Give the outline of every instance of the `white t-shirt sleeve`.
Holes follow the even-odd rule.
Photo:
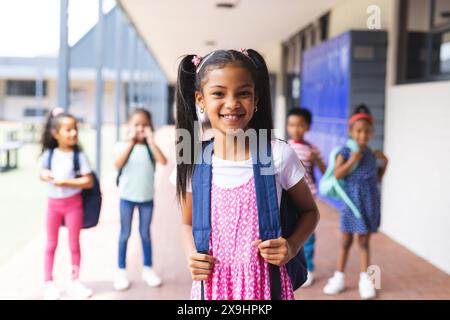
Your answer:
[[[281,186],[284,190],[288,190],[294,186],[304,177],[305,173],[304,167],[293,149],[286,143],[282,141],[276,140],[274,147],[274,161],[276,173],[279,178],[279,182]]]
[[[80,152],[79,154],[80,172],[81,175],[84,175],[92,173],[92,170],[90,166],[84,153],[85,152]]]
[[[169,180],[172,185],[176,186],[177,169],[176,165],[169,177]],[[192,190],[191,181],[188,181],[187,183],[186,190],[187,192],[192,193]]]
[[[49,151],[47,150],[45,150],[43,154],[39,157],[38,164],[38,168],[41,169],[47,169],[48,167],[48,163]]]
[[[176,172],[177,174],[176,166],[175,166],[170,175],[169,178],[170,183],[174,186],[176,186]]]

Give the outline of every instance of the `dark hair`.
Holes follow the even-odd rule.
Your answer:
[[[351,116],[358,114],[366,114],[371,115],[370,109],[368,108],[366,104],[362,103],[355,107],[353,112]],[[369,124],[373,124],[371,122],[365,119],[360,119],[360,120],[368,122]]]
[[[151,129],[154,130],[151,113],[147,109],[143,108],[135,108],[131,114],[130,113],[129,119],[131,119],[134,115],[139,114],[143,114],[148,120]]]
[[[47,149],[54,149],[58,147],[58,142],[53,136],[53,131],[59,130],[61,124],[61,120],[65,118],[71,118],[77,121],[76,117],[69,113],[65,112],[59,114],[54,117],[52,110],[48,114],[44,126],[44,130],[41,138],[42,150],[43,153]],[[73,147],[79,150],[81,149],[79,145]]]
[[[361,113],[365,113],[370,115],[371,113],[369,109],[366,104],[362,103],[363,104],[360,104],[355,107],[352,115],[358,114]]]
[[[288,113],[287,117],[289,118],[291,116],[298,116],[303,118],[310,127],[312,123],[312,114],[308,109],[301,107],[299,108],[295,107],[297,108],[292,108]]]
[[[234,50],[219,50],[211,52],[203,58],[197,68],[192,61],[195,55],[186,55],[181,61],[179,65],[175,96],[176,110],[177,114],[176,119],[176,129],[183,129],[188,131],[190,135],[191,150],[190,163],[181,163],[181,161],[177,161],[177,185],[176,189],[178,199],[185,197],[187,181],[190,181],[194,168],[195,150],[201,150],[201,148],[194,148],[195,144],[200,144],[198,132],[194,132],[194,121],[198,121],[195,103],[195,92],[202,90],[203,82],[210,70],[222,68],[229,64],[237,65],[249,71],[254,82],[255,88],[255,94],[258,98],[258,112],[255,113],[249,123],[249,127],[256,130],[263,129],[271,130],[273,128],[271,99],[270,94],[269,73],[265,62],[262,56],[256,50],[248,49],[247,54]],[[177,158],[181,156],[177,151]],[[270,133],[267,138],[270,139]],[[181,141],[176,141],[177,144]]]

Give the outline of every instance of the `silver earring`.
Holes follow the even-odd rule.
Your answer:
[[[255,108],[254,112],[256,113],[258,111],[258,107],[259,106],[255,105]]]

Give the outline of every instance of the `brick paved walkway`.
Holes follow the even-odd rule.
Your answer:
[[[103,182],[104,204],[101,222],[98,228],[82,231],[82,248],[83,258],[81,274],[82,280],[96,291],[93,299],[189,299],[190,280],[181,246],[180,231],[180,214],[176,203],[174,187],[168,182],[168,177],[173,167],[174,150],[169,147],[173,140],[173,128],[166,127],[159,130],[156,137],[162,147],[172,161],[168,166],[158,168],[156,183],[155,208],[152,229],[152,237],[154,244],[154,258],[155,268],[164,281],[164,286],[155,289],[146,287],[140,280],[140,271],[142,260],[140,244],[136,223],[130,240],[128,258],[129,273],[133,283],[129,291],[116,293],[112,288],[112,281],[116,263],[117,240],[119,228],[117,192],[114,183],[114,174],[105,175]],[[372,242],[372,263],[381,267],[381,288],[377,299],[450,299],[450,277],[381,233],[374,236]],[[296,292],[296,299],[359,299],[357,288],[358,270],[358,256],[356,245],[351,251],[347,273],[347,291],[336,297],[327,297],[321,292],[328,276],[332,274],[336,260],[339,241],[338,216],[336,211],[324,203],[320,203],[321,219],[317,232],[316,262],[317,268],[316,273],[317,281],[311,288],[301,289]],[[43,254],[46,236],[42,234],[24,248],[0,268],[0,299],[38,299],[42,298]],[[55,281],[63,289],[69,275],[69,260],[67,234],[61,231],[60,243],[55,262]]]

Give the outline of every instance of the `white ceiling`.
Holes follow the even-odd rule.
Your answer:
[[[203,55],[212,50],[220,48],[228,49],[244,47],[259,50],[263,55],[267,55],[291,35],[323,14],[337,1],[334,0],[200,0],[118,0],[159,62],[170,81],[175,81],[178,61],[181,55],[193,53]],[[217,2],[230,2],[237,3],[236,7],[230,10],[216,8]],[[207,40],[215,41],[215,46],[204,45]]]

